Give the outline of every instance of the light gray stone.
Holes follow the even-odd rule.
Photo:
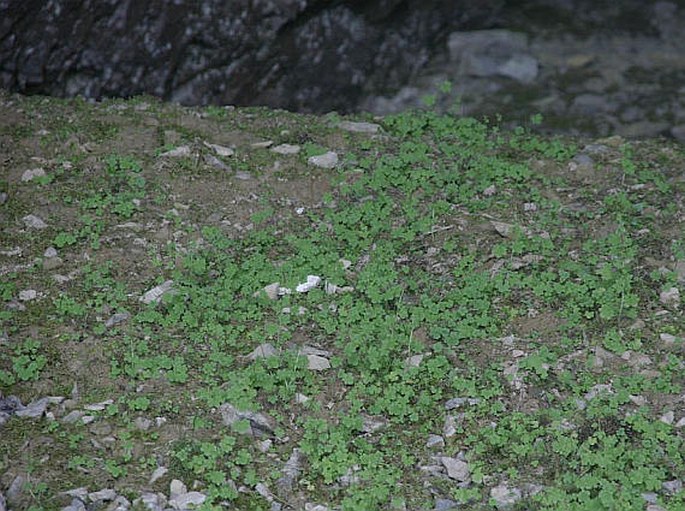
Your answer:
[[[182,511],[199,506],[207,499],[206,495],[200,492],[194,491],[184,493],[170,499],[168,503],[173,509]]]
[[[523,54],[516,54],[513,55],[499,67],[499,74],[513,79],[519,82],[527,84],[534,82],[538,75],[538,69],[539,65],[537,59],[529,55]]]
[[[251,360],[255,360],[259,358],[266,358],[278,355],[278,351],[272,344],[268,343],[263,343],[256,348],[249,354],[245,357]]]
[[[381,129],[380,125],[374,123],[364,122],[341,121],[338,125],[339,128],[348,131],[362,133],[376,133]]]
[[[294,483],[299,476],[301,470],[302,458],[301,452],[298,448],[294,448],[288,460],[283,467],[281,477],[277,480],[276,484],[279,490],[287,494],[292,491]]]
[[[676,479],[674,480],[667,481],[661,484],[663,488],[669,495],[674,495],[680,492],[683,488],[683,481]]]
[[[338,163],[338,157],[337,152],[329,151],[320,155],[312,156],[307,160],[310,164],[320,168],[328,169],[332,169],[336,167]]]
[[[464,405],[468,405],[472,406],[478,404],[481,400],[478,398],[467,398],[458,397],[448,400],[445,404],[445,410],[451,410],[460,407]]]
[[[14,413],[19,417],[34,418],[41,417],[45,412],[49,403],[49,399],[45,397],[30,403],[20,410],[18,410]]]
[[[434,511],[447,511],[460,508],[459,507],[458,503],[449,499],[439,498],[435,500],[435,504]]]
[[[186,145],[180,146],[165,152],[159,155],[163,157],[176,158],[187,157],[191,155],[191,151],[190,147]]]
[[[9,506],[12,507],[19,504],[22,498],[25,488],[26,482],[26,478],[22,475],[17,475],[12,481],[9,487],[6,492],[6,499]]]
[[[301,149],[299,145],[285,144],[286,143],[271,147],[271,151],[283,155],[289,155],[298,154]]]
[[[106,328],[110,328],[116,325],[124,322],[128,320],[131,314],[125,312],[123,313],[114,313],[105,323]]]
[[[149,484],[151,485],[153,484],[164,476],[168,472],[168,468],[164,467],[165,466],[160,466],[153,471],[149,480]]]
[[[308,369],[315,371],[322,371],[330,369],[331,365],[327,358],[317,355],[307,355],[308,363]]]
[[[470,470],[467,462],[454,458],[444,456],[439,459],[447,471],[448,477],[459,482],[466,482],[470,480]]]
[[[32,214],[30,214],[23,217],[22,220],[25,226],[31,228],[41,230],[47,228],[48,226],[41,218]]]
[[[103,489],[98,491],[89,493],[88,496],[91,502],[104,501],[113,501],[117,496],[116,491],[112,489]]]
[[[490,494],[490,498],[494,500],[495,508],[502,510],[511,509],[515,504],[515,503],[521,499],[522,495],[521,491],[517,488],[509,488],[507,484],[503,483],[491,489]]]
[[[665,290],[660,293],[660,301],[663,305],[678,308],[680,304],[680,293],[679,289],[675,287],[672,287],[666,290]]]
[[[63,266],[64,262],[61,257],[55,256],[53,257],[49,257],[43,260],[42,266],[45,271],[51,271]]]
[[[225,403],[219,407],[224,425],[231,426],[238,421],[243,420],[248,421],[249,427],[245,433],[254,436],[260,436],[264,434],[273,435],[275,427],[275,421],[270,417],[262,413],[249,411],[241,411],[229,403]]]
[[[35,168],[33,169],[28,169],[22,174],[21,179],[24,182],[28,182],[38,177],[42,177],[46,176],[45,170],[41,168]]]
[[[153,302],[158,303],[161,301],[163,295],[167,293],[172,290],[173,284],[173,280],[167,280],[161,284],[151,289],[144,293],[140,300],[142,303],[148,304]]]
[[[225,157],[229,157],[234,156],[235,152],[232,148],[226,147],[221,145],[204,142],[205,146],[215,151],[218,156]]]
[[[426,443],[426,447],[431,448],[439,448],[444,446],[445,442],[443,437],[439,435],[431,434],[431,436],[430,434]]]

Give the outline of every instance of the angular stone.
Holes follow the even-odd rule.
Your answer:
[[[148,304],[153,302],[158,303],[161,301],[163,295],[171,290],[173,285],[173,280],[168,280],[163,283],[147,291],[140,299],[141,302]]]
[[[215,151],[218,156],[225,157],[232,157],[236,152],[232,149],[221,145],[204,142],[205,146]]]
[[[165,157],[176,158],[187,157],[191,155],[191,151],[189,146],[183,145],[170,150],[163,153],[159,156]]]
[[[348,131],[362,133],[376,133],[381,129],[380,125],[374,123],[364,122],[341,121],[338,125],[339,128]]]
[[[245,433],[252,436],[260,436],[265,434],[274,435],[275,426],[275,421],[270,417],[260,412],[244,411],[239,410],[228,402],[219,407],[224,425],[231,426],[238,421],[243,420],[248,421],[248,428]]]
[[[194,508],[201,505],[207,498],[204,494],[196,491],[192,491],[187,493],[182,494],[170,499],[168,503],[172,508],[181,511],[183,511]]]
[[[522,496],[521,490],[517,488],[510,488],[505,484],[503,483],[491,489],[490,494],[490,498],[496,502],[494,504],[496,509],[505,510],[510,509],[514,506],[516,502],[520,500]]]
[[[431,434],[428,439],[426,443],[426,447],[431,448],[439,447],[443,447],[445,444],[444,438],[443,437],[439,435]]]
[[[27,228],[28,227],[40,230],[47,228],[48,226],[41,218],[35,215],[31,214],[23,217],[22,220]]]
[[[131,314],[128,313],[116,313],[110,317],[105,323],[105,327],[110,328],[116,325],[124,322],[128,320]]]
[[[331,366],[329,360],[321,356],[317,355],[307,355],[308,363],[308,369],[316,371],[322,371],[330,368]]]
[[[660,293],[660,301],[663,305],[678,308],[680,304],[680,293],[679,289],[675,287],[672,287]]]
[[[42,266],[45,271],[51,271],[63,266],[64,262],[59,256],[55,256],[53,257],[49,257],[43,260]]]
[[[281,144],[271,148],[271,151],[277,153],[277,154],[288,155],[298,154],[301,150],[300,146],[296,145],[286,144]]]
[[[455,458],[442,456],[440,460],[447,471],[448,477],[460,482],[466,482],[470,480],[470,471],[468,463]]]
[[[249,354],[245,357],[251,360],[255,360],[259,358],[265,358],[278,355],[278,351],[272,344],[268,343],[263,343],[256,348]]]
[[[27,182],[33,180],[34,178],[47,176],[45,170],[41,168],[36,168],[27,170],[22,174],[21,179],[23,182]]]
[[[335,168],[338,163],[338,157],[337,152],[329,151],[320,155],[312,156],[307,160],[310,164],[320,168],[329,169]]]
[[[314,275],[308,275],[305,283],[297,284],[296,291],[300,293],[305,293],[315,288],[319,285],[321,281],[321,277]]]
[[[111,489],[102,489],[102,490],[94,492],[89,493],[88,496],[91,502],[104,501],[113,501],[117,496],[116,490]]]
[[[285,464],[281,472],[282,474],[276,483],[277,487],[283,492],[288,493],[292,491],[294,483],[299,476],[301,470],[302,458],[301,452],[298,448],[294,448],[288,460]]]
[[[15,411],[15,414],[19,417],[36,418],[41,416],[45,413],[47,406],[49,402],[48,398],[44,397],[37,400],[28,404],[23,409]]]

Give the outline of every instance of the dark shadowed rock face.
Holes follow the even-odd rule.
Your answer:
[[[430,48],[443,44],[451,31],[479,26],[495,17],[503,0],[464,1],[458,0],[356,0],[352,1],[298,0],[208,0],[203,2],[175,0],[0,0],[0,87],[22,92],[67,96],[79,94],[92,98],[147,93],[186,104],[259,104],[298,110],[345,110],[367,93],[397,90],[430,59]]]

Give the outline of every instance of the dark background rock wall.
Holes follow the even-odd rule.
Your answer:
[[[189,105],[262,105],[304,112],[361,111],[384,114],[419,107],[446,82],[453,84],[450,92],[439,97],[432,107],[447,111],[458,101],[461,114],[495,116],[519,125],[539,111],[547,120],[542,128],[552,132],[598,136],[618,134],[628,137],[669,136],[685,142],[685,0],[623,0],[614,3],[591,0],[211,0],[0,0],[0,87],[22,93],[93,98],[126,97],[145,93]]]
[[[211,0],[202,2],[175,0],[0,0],[0,86],[19,92],[67,96],[79,94],[92,98],[146,93],[187,104],[257,104],[308,111],[347,110],[369,91],[389,91],[400,87],[430,59],[432,48],[443,44],[449,31],[487,25],[501,7],[501,0],[462,1],[444,0],[361,0],[351,1],[293,0]]]

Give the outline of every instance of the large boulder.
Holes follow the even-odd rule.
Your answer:
[[[201,2],[181,0],[0,0],[0,86],[18,92],[95,98],[146,93],[186,104],[258,104],[304,111],[344,110],[369,93],[397,90],[430,59],[432,48],[443,47],[449,32],[480,27],[495,16],[504,0],[465,1],[461,0],[208,0]]]

